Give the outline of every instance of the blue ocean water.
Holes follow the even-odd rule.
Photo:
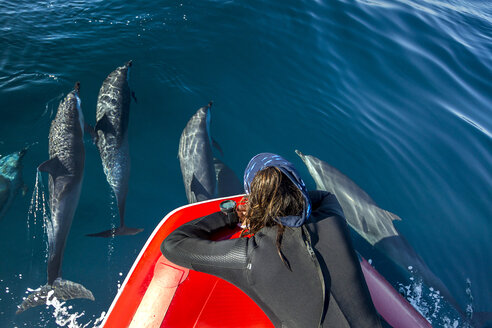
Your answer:
[[[187,203],[177,155],[180,133],[195,110],[213,100],[212,134],[224,151],[223,159],[240,177],[250,157],[262,151],[276,152],[296,163],[311,189],[315,185],[294,149],[313,155],[335,166],[362,187],[379,205],[403,218],[394,224],[432,270],[444,283],[464,310],[478,317],[479,312],[492,312],[492,7],[488,1],[469,0],[247,1],[48,1],[4,0],[0,2],[0,154],[4,156],[31,144],[24,158],[23,176],[29,192],[18,195],[0,224],[0,327],[53,327],[65,324],[53,306],[36,308],[19,315],[14,314],[28,288],[36,288],[46,283],[46,240],[42,225],[42,207],[30,213],[31,195],[35,189],[36,167],[48,158],[48,131],[60,100],[80,81],[82,105],[86,122],[94,124],[97,95],[103,79],[115,68],[132,59],[134,64],[130,83],[139,101],[131,105],[129,134],[132,165],[126,215],[127,225],[146,229],[140,235],[100,240],[84,236],[118,225],[117,209],[103,172],[98,152],[87,137],[85,175],[81,197],[67,243],[63,266],[63,277],[83,284],[94,293],[96,301],[76,300],[64,304],[74,327],[91,327],[108,307],[137,255],[156,224],[168,211]],[[404,275],[357,237],[354,246],[398,289],[438,327],[463,327],[463,319],[434,291],[421,284],[418,274]]]

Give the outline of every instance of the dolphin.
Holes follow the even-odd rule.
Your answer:
[[[217,185],[217,189],[218,197],[224,197],[236,195],[244,193],[244,188],[242,182],[238,178],[231,168],[230,168],[218,158],[214,158],[214,166],[216,175]]]
[[[82,285],[61,278],[61,271],[63,255],[67,239],[79,200],[82,185],[85,157],[85,150],[83,141],[84,129],[84,121],[79,94],[80,83],[76,83],[74,90],[68,94],[60,104],[55,118],[52,122],[49,134],[49,159],[38,166],[38,171],[49,173],[49,187],[51,216],[47,223],[48,251],[47,284],[29,294],[18,308],[17,314],[27,309],[36,306],[46,304],[47,298],[53,296],[60,300],[66,300],[78,298],[83,298],[94,300],[93,294]]]
[[[103,169],[109,184],[112,188],[116,197],[120,219],[120,227],[88,235],[98,237],[109,237],[117,235],[134,235],[144,230],[140,228],[132,228],[125,226],[125,208],[130,171],[130,161],[128,137],[128,130],[131,96],[134,96],[129,87],[129,75],[132,61],[129,62],[110,73],[103,83],[99,92],[97,103],[95,134],[95,141],[99,150],[103,165]]]
[[[217,197],[217,183],[213,160],[212,146],[213,142],[210,135],[210,122],[211,116],[210,109],[212,104],[211,102],[206,106],[202,107],[191,117],[182,133],[180,138],[178,156],[182,173],[187,198],[189,203],[193,203],[206,200]]]
[[[191,118],[183,131],[180,139],[178,156],[180,164],[187,197],[189,203],[206,200],[218,197],[223,197],[240,194],[244,192],[243,186],[233,171],[223,162],[214,156],[212,146],[213,146],[223,155],[222,150],[218,144],[211,136],[210,132],[211,110],[212,101],[207,106],[201,107]]]
[[[325,190],[335,194],[341,205],[347,220],[351,227],[373,246],[384,239],[399,236],[399,234],[393,224],[393,220],[402,220],[398,216],[392,213],[378,207],[369,195],[352,181],[352,180],[338,170],[327,163],[313,156],[303,154],[297,150],[295,151],[301,158],[307,167],[316,184],[317,189]]]
[[[338,170],[327,163],[311,155],[305,155],[296,149],[296,151],[307,167],[316,184],[317,189],[325,190],[335,194],[342,207],[348,224],[361,236],[377,249],[378,249],[400,267],[407,271],[411,266],[420,275],[426,284],[439,290],[460,314],[465,317],[461,308],[442,281],[433,273],[404,237],[400,235],[393,224],[394,220],[402,220],[397,215],[378,207],[372,198],[349,178]]]
[[[23,190],[23,194],[25,194],[27,188],[24,184],[22,178],[22,160],[28,148],[26,147],[19,151],[0,158],[0,220],[5,215],[18,192],[21,188]]]

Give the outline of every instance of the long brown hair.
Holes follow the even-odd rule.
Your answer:
[[[247,198],[247,203],[245,217],[247,228],[242,232],[242,236],[249,234],[254,234],[264,227],[277,226],[277,232],[276,243],[277,251],[284,264],[290,269],[289,263],[281,251],[281,245],[283,234],[286,228],[280,221],[281,217],[293,215],[301,215],[305,204],[304,198],[300,190],[292,183],[290,179],[286,176],[277,167],[269,167],[258,172],[251,183],[250,189],[250,193]]]

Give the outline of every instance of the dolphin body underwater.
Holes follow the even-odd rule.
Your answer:
[[[393,220],[402,220],[398,216],[378,207],[372,198],[349,178],[338,170],[327,163],[311,155],[305,155],[296,149],[296,151],[307,167],[316,184],[317,189],[325,190],[335,194],[341,205],[348,223],[356,232],[373,246],[378,249],[400,267],[407,271],[411,265],[427,285],[436,288],[444,296],[464,319],[466,316],[457,302],[443,283],[429,268],[404,237],[399,234],[393,224]]]
[[[19,151],[0,158],[0,220],[4,216],[10,207],[19,190],[23,188],[23,194],[25,194],[26,188],[22,179],[22,160],[27,150],[27,147]]]
[[[129,62],[110,73],[103,83],[99,93],[97,103],[95,133],[95,141],[100,153],[101,158],[105,175],[109,184],[113,190],[117,200],[120,222],[120,227],[93,234],[88,234],[88,236],[99,237],[109,237],[123,235],[134,235],[144,230],[140,228],[132,228],[125,226],[125,208],[128,189],[130,170],[130,161],[128,137],[128,131],[130,107],[131,98],[132,94],[128,85],[130,69],[132,65],[132,61]]]
[[[212,145],[221,151],[219,146],[211,137],[210,131],[211,111],[212,102],[206,106],[202,107],[191,117],[183,131],[180,138],[178,156],[182,173],[187,198],[189,203],[193,203],[218,197],[222,197],[244,193],[242,185],[232,170],[221,161],[213,156]]]
[[[216,175],[217,185],[217,193],[219,198],[236,195],[244,193],[244,187],[242,183],[238,178],[231,168],[229,167],[218,158],[214,158],[214,166]]]
[[[47,284],[29,294],[18,308],[17,313],[36,306],[46,304],[49,292],[59,300],[67,300],[79,298],[94,300],[93,294],[82,285],[61,278],[62,261],[67,239],[79,200],[82,184],[85,160],[85,151],[83,139],[85,125],[79,95],[79,83],[77,83],[74,90],[68,94],[60,104],[55,118],[52,122],[49,134],[49,159],[37,167],[39,171],[49,173],[49,187],[51,216],[47,223],[48,251]]]

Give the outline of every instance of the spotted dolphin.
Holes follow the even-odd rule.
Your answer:
[[[210,134],[210,125],[211,115],[210,110],[212,103],[210,103],[206,106],[202,107],[191,117],[183,131],[180,138],[178,156],[182,173],[187,198],[189,203],[193,203],[217,197],[217,184],[215,171],[213,162],[212,141]]]
[[[60,104],[55,118],[52,122],[49,134],[49,159],[37,167],[39,171],[49,173],[49,198],[51,215],[47,223],[48,251],[47,284],[30,294],[18,308],[17,314],[31,307],[45,304],[49,293],[60,300],[66,300],[78,298],[84,298],[94,300],[93,294],[82,285],[61,278],[61,272],[63,256],[67,239],[79,200],[84,172],[85,154],[83,139],[85,125],[79,95],[79,83],[77,83],[74,90],[68,94]]]
[[[132,94],[129,87],[129,77],[132,61],[129,62],[110,73],[103,83],[99,92],[97,103],[95,134],[96,143],[99,150],[105,175],[109,184],[113,190],[116,197],[120,220],[120,227],[104,231],[99,233],[90,234],[87,236],[104,237],[109,237],[117,235],[134,235],[144,230],[139,228],[130,228],[125,225],[125,208],[128,189],[130,170],[130,161],[128,137],[128,131],[130,107],[131,98]]]
[[[19,151],[0,158],[0,220],[8,210],[19,190],[22,189],[24,194],[26,189],[22,179],[22,160],[27,150],[27,147]]]
[[[404,237],[400,235],[393,223],[396,220],[402,220],[397,215],[378,207],[372,198],[348,177],[327,163],[311,155],[305,155],[296,149],[296,151],[307,167],[316,184],[317,189],[325,190],[335,194],[342,207],[348,224],[361,236],[377,249],[387,256],[396,264],[405,270],[411,269],[419,274],[427,285],[438,289],[441,293],[459,313],[463,315],[461,308],[442,281],[433,273]]]

